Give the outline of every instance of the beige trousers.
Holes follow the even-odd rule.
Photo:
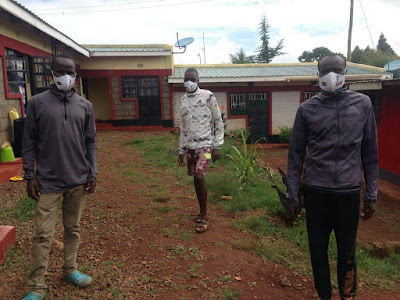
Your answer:
[[[69,274],[75,271],[77,267],[76,263],[78,250],[80,242],[80,221],[85,202],[85,185],[80,185],[63,193],[53,194],[40,194],[40,200],[36,202],[34,222],[35,230],[33,240],[31,263],[32,272],[29,277],[28,282],[31,290],[39,294],[43,294],[47,287],[45,283],[45,272],[48,266],[49,255],[51,243],[54,235],[56,222],[58,205],[63,195],[62,209],[64,230],[64,260],[63,271],[64,275]]]

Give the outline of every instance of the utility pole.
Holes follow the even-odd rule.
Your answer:
[[[203,46],[204,60],[204,64],[206,64],[206,56],[205,45],[204,32],[203,34]]]
[[[347,59],[347,61],[351,62],[351,44],[352,36],[353,18],[353,14],[354,0],[350,0],[351,3],[350,8],[350,20],[349,24],[348,39]]]

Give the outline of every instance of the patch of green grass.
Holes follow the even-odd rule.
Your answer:
[[[30,269],[29,268],[29,263],[27,257],[23,254],[22,250],[15,247],[10,247],[7,252],[3,265],[0,266],[0,270],[8,270],[14,266],[19,265],[17,266],[21,266],[26,270]]]
[[[300,219],[299,224],[291,228],[288,228],[276,222],[271,222],[268,216],[263,216],[259,217],[251,217],[233,222],[234,227],[251,232],[260,238],[260,242],[249,240],[236,240],[233,245],[234,248],[250,251],[266,259],[272,260],[283,264],[294,270],[307,274],[312,274],[309,252],[306,227],[304,218]],[[395,284],[400,278],[400,254],[393,255],[386,259],[379,259],[372,256],[358,247],[357,250],[358,272],[360,281],[366,282],[382,288],[393,288]],[[331,278],[335,280],[337,248],[333,232],[329,244],[328,255],[333,266],[331,269]]]
[[[15,210],[15,216],[20,220],[26,222],[30,220],[34,217],[35,211],[35,200],[28,197],[21,199],[17,206]]]
[[[169,249],[171,254],[176,255],[183,255],[186,251],[185,246],[181,244],[176,244],[178,245],[170,246]]]
[[[166,205],[164,206],[156,207],[153,209],[157,212],[162,213],[166,213],[176,210],[177,208],[176,206]]]
[[[193,263],[191,264],[190,264],[188,269],[187,272],[189,273],[190,277],[200,277],[202,275],[200,271],[200,270],[203,266],[203,264],[201,263]]]
[[[133,140],[132,140],[126,143],[126,145],[134,145],[143,144],[144,142],[144,140],[142,139],[135,139]]]
[[[167,228],[162,228],[162,230],[164,234],[164,236],[169,237],[173,237],[175,234],[175,230],[174,228],[166,227]]]
[[[240,292],[233,290],[227,287],[225,287],[222,291],[222,297],[225,299],[239,299],[240,297]]]
[[[224,283],[228,283],[232,282],[232,280],[231,275],[227,274],[229,275],[224,275],[220,276],[219,275],[218,282]]]
[[[179,239],[180,239],[186,242],[190,241],[193,237],[193,232],[188,230],[184,230],[179,237]]]
[[[189,255],[190,257],[198,260],[203,259],[204,252],[202,251],[197,247],[189,247],[188,249]]]

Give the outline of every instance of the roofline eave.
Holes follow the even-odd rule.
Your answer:
[[[77,43],[72,40],[68,37],[50,26],[24,9],[16,4],[10,1],[1,1],[1,6],[4,10],[27,23],[32,26],[70,47],[79,53],[87,57],[91,57],[89,51]]]
[[[169,56],[172,54],[171,51],[148,52],[145,51],[141,52],[133,52],[125,51],[127,52],[115,51],[107,51],[105,52],[90,52],[90,56],[93,57],[126,57],[149,56],[153,56],[151,57],[158,56]]]
[[[262,77],[217,77],[219,78],[211,77],[200,77],[200,83],[216,83],[239,82],[280,82],[303,81],[317,81],[319,77],[316,75],[309,76],[284,76]],[[350,74],[346,75],[346,79],[351,80],[367,80],[374,79],[383,80],[388,79],[389,74]],[[173,84],[174,83],[183,83],[183,78],[169,78],[168,82]]]

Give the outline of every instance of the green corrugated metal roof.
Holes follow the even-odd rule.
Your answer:
[[[229,78],[252,77],[268,77],[291,76],[316,76],[318,71],[316,64],[301,64],[298,63],[294,64],[255,64],[250,66],[248,65],[244,66],[234,65],[236,66],[228,65],[211,65],[204,67],[198,65],[194,66],[197,70],[200,78]],[[347,75],[366,74],[383,74],[387,72],[384,69],[371,67],[362,65],[348,64],[347,67]],[[174,66],[174,73],[171,79],[180,79],[184,77],[184,73],[191,65],[185,66]]]
[[[165,47],[145,47],[137,46],[139,47],[132,46],[130,47],[85,47],[91,52],[161,52],[170,51],[172,50]]]

